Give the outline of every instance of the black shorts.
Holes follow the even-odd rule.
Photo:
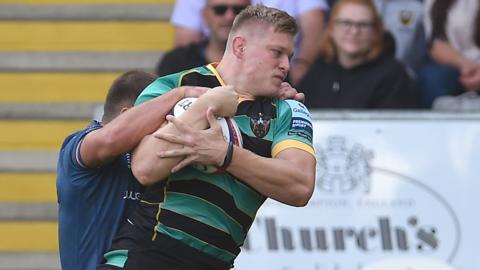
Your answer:
[[[227,270],[231,268],[231,264],[222,261],[208,254],[204,253],[168,236],[162,234],[158,234],[155,240],[148,245],[143,246],[139,246],[129,251],[128,259],[124,267],[125,270],[208,270]]]

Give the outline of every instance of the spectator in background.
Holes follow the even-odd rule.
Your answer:
[[[206,39],[183,46],[177,47],[163,56],[156,69],[157,75],[162,76],[178,72],[183,70],[205,65],[214,62],[218,62],[222,57],[224,53],[227,39],[234,19],[236,15],[250,4],[250,0],[208,0],[206,5],[203,7],[201,12],[203,20],[207,25],[210,34]]]
[[[320,48],[320,56],[300,84],[298,88],[306,94],[306,106],[311,108],[350,109],[391,109],[412,108],[416,107],[416,93],[414,85],[402,64],[395,59],[392,54],[385,49],[384,39],[385,35],[381,18],[371,0],[338,0],[333,7]]]
[[[426,44],[423,20],[423,5],[422,0],[375,0],[374,2],[380,14],[383,19],[385,30],[391,33],[394,39],[395,57],[404,64],[412,78],[416,78],[416,75],[419,69],[424,63],[426,59]]]
[[[312,59],[315,59],[318,53],[318,43],[322,34],[323,30],[324,12],[328,7],[326,0],[303,0],[299,1],[287,0],[252,0],[252,4],[262,3],[264,5],[284,10],[296,19],[300,26],[300,32],[297,36],[295,54],[290,68],[289,79],[295,86],[305,74],[312,63]],[[203,36],[208,35],[208,31],[200,14],[203,7],[211,4],[203,0],[177,0],[174,9],[171,21],[176,27],[176,31],[175,42],[177,46],[184,46],[193,42],[200,42]]]
[[[93,121],[88,127],[69,136],[64,140],[60,152],[57,169],[57,192],[59,207],[59,225],[60,259],[63,270],[92,270],[102,259],[103,253],[110,247],[113,238],[121,222],[138,203],[142,189],[134,177],[130,169],[130,150],[139,143],[143,137],[157,129],[164,120],[171,107],[186,94],[199,96],[199,87],[181,87],[164,96],[144,105],[131,109],[137,97],[146,86],[155,81],[155,75],[139,71],[129,71],[116,79],[109,90],[105,103],[102,122]]]
[[[454,94],[459,94],[465,91],[476,91],[480,90],[480,2],[476,0],[425,0],[425,27],[429,43],[431,62],[427,63],[422,69],[419,74],[419,88],[421,92],[422,104],[427,107],[430,107],[434,99],[439,96]]]
[[[417,73],[421,66],[425,63],[426,57],[426,43],[423,22],[423,0],[374,0],[377,9],[384,22],[384,27],[389,36],[384,45],[394,53],[396,58],[406,67],[409,74],[412,78],[416,78]],[[328,0],[331,7],[337,0]]]

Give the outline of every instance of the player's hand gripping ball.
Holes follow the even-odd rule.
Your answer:
[[[232,118],[217,117],[217,122],[221,127],[224,138],[226,142],[232,142],[239,147],[243,147],[242,137],[239,129],[235,122]],[[176,103],[172,110],[171,114],[178,117],[190,107],[197,99],[196,97],[188,97],[183,99]],[[206,165],[198,163],[195,163],[191,166],[198,170],[207,173],[220,173],[221,171],[217,166],[211,165]]]

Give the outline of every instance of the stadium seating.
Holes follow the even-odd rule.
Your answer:
[[[57,228],[56,177],[55,171],[58,151],[64,137],[73,131],[83,128],[93,116],[93,111],[103,100],[110,84],[119,73],[132,69],[152,70],[163,52],[173,46],[173,28],[167,23],[175,0],[0,0],[0,98],[0,240],[0,270],[27,269],[48,270],[59,269]]]

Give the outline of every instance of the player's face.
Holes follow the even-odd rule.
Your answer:
[[[293,35],[286,33],[275,32],[271,26],[262,34],[251,38],[247,38],[247,44],[245,48],[245,74],[248,78],[250,91],[256,96],[276,96],[282,83],[287,75],[290,67],[290,60],[293,54],[294,47],[293,42]]]
[[[210,34],[213,39],[220,42],[226,43],[232,25],[234,20],[235,16],[249,4],[249,0],[211,0],[208,1],[203,13],[204,18],[209,28]]]

